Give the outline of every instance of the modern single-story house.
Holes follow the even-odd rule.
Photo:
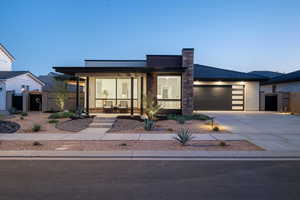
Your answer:
[[[156,98],[157,103],[162,105],[163,112],[189,114],[196,110],[248,110],[259,111],[259,92],[260,82],[266,79],[263,77],[251,74],[227,70],[201,65],[194,64],[194,48],[183,48],[181,55],[146,55],[146,60],[85,60],[85,66],[59,67],[53,67],[56,72],[72,75],[85,80],[85,85],[84,89],[85,97],[84,104],[87,112],[103,112],[107,111],[112,112],[124,111],[127,106],[129,113],[143,113],[144,106],[143,103],[145,97],[150,95]],[[77,105],[79,105],[79,95],[77,95]]]
[[[35,101],[36,95],[41,92],[44,85],[45,84],[29,71],[12,71],[12,64],[15,59],[8,51],[4,46],[0,44],[0,112],[5,113],[13,107],[19,110],[27,111],[31,104],[33,106]],[[30,102],[31,101],[34,103],[30,104]],[[24,96],[25,92],[27,94]]]
[[[300,113],[300,70],[293,72],[274,77],[263,83],[261,87],[261,110],[270,111],[287,111],[295,113]]]

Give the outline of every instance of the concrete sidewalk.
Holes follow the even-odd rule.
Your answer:
[[[174,160],[193,160],[197,159],[212,160],[239,160],[243,159],[248,160],[300,160],[300,151],[294,152],[283,152],[261,151],[0,151],[0,159],[103,159],[110,160],[114,159],[119,160],[125,159],[126,160],[138,160],[136,159],[144,160],[142,159],[153,160],[158,159],[164,160],[169,159]]]
[[[41,134],[0,134],[0,140],[66,140],[64,141],[73,140],[143,140],[174,140],[175,134],[146,134],[142,133],[138,134],[125,134],[117,133],[119,134],[107,133],[100,133],[90,132],[90,133],[58,134],[45,133]],[[207,133],[209,134],[193,134],[194,138],[193,140],[243,140],[248,138],[241,136],[237,134],[213,134]]]

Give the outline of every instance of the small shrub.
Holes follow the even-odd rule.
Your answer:
[[[59,120],[53,119],[52,119],[48,121],[48,123],[53,124],[55,124],[59,122]]]
[[[49,116],[48,118],[51,119],[58,119],[65,118],[69,118],[75,115],[73,114],[75,113],[69,112],[57,112],[59,113],[54,113]]]
[[[24,117],[22,116],[21,115],[20,120],[24,120]]]
[[[61,116],[63,116],[60,118],[69,118],[75,115],[73,114],[75,113],[69,112],[63,112]]]
[[[31,144],[34,146],[41,146],[43,144],[39,143],[41,142],[35,141]]]
[[[61,115],[59,114],[61,113],[54,113],[52,114],[47,118],[52,119],[59,119]]]
[[[227,146],[227,143],[224,141],[220,141],[219,144],[219,146]]]
[[[173,114],[168,114],[167,117],[168,120],[177,120],[177,115]]]
[[[178,121],[181,117],[182,118],[185,120],[203,120],[201,121],[209,120],[212,118],[206,115],[200,114],[187,115],[183,115],[169,114],[168,116],[167,114],[167,119],[170,120],[174,120]]]
[[[120,146],[127,146],[127,143],[122,143],[120,144],[118,145]]]
[[[154,128],[155,124],[153,120],[147,119],[145,119],[144,122],[144,128],[146,131],[150,131]]]
[[[41,125],[37,124],[34,124],[32,128],[33,133],[34,132],[37,132],[41,130]]]
[[[184,124],[185,122],[185,118],[183,117],[179,117],[178,119],[177,117],[177,122],[180,124]]]
[[[173,128],[168,128],[167,131],[171,131],[170,132],[174,131]]]
[[[219,127],[215,126],[214,128],[213,126],[213,131],[217,131],[216,132],[220,131]]]
[[[192,134],[189,129],[181,129],[174,138],[177,141],[183,145],[183,146],[187,144],[186,143],[192,140],[193,138]]]
[[[26,112],[21,112],[21,116],[26,117],[24,116],[28,116],[28,113]]]

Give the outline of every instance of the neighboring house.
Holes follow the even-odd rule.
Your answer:
[[[0,112],[6,112],[13,107],[18,108],[16,109],[27,111],[30,105],[30,97],[35,98],[33,93],[31,97],[28,93],[33,92],[41,92],[44,85],[44,83],[35,76],[29,71],[11,71],[11,65],[15,59],[13,57],[4,46],[0,44]],[[27,92],[28,96],[27,94],[24,98],[17,98],[19,97],[14,98],[14,96],[23,96],[23,92]]]
[[[11,71],[12,69],[12,64],[15,60],[15,59],[5,47],[0,43],[0,70],[3,71]]]
[[[288,111],[296,113],[300,113],[300,70],[272,78],[262,84],[261,89],[261,110],[272,111]]]
[[[143,113],[145,96],[154,96],[159,104],[163,106],[163,112],[189,114],[196,110],[259,110],[259,82],[267,79],[264,77],[245,73],[226,70],[200,65],[194,65],[194,49],[190,48],[184,48],[181,55],[146,55],[146,60],[85,60],[85,67],[52,67],[58,72],[78,77],[85,79],[85,85],[84,90],[85,96],[84,105],[88,112],[117,112],[121,110],[120,108],[128,107],[128,112],[132,113]]]

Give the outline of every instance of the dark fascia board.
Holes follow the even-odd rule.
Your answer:
[[[194,50],[194,48],[184,48],[181,50]]]
[[[266,80],[264,79],[256,78],[258,79],[252,78],[194,78],[194,81],[262,81]]]
[[[147,54],[146,57],[150,56],[154,56],[165,57],[179,57],[183,55],[166,55],[152,54]]]
[[[98,60],[94,59],[96,60],[92,59],[85,59],[85,61],[93,61],[108,62],[146,62],[146,60]]]
[[[269,81],[264,82],[262,85],[269,85],[274,84],[287,83],[300,81],[300,78],[293,78],[295,79],[281,80],[275,81],[277,80],[272,81],[272,79]]]
[[[76,73],[80,73],[107,72],[105,73],[114,72],[125,72],[129,73],[138,72],[145,72],[143,73],[152,72],[182,72],[186,69],[184,68],[171,68],[167,67],[163,68],[159,68],[141,67],[53,67],[57,73],[58,72],[73,75]]]

